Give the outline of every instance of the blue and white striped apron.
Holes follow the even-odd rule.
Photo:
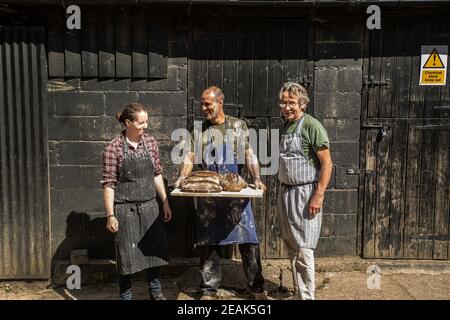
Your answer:
[[[302,136],[301,132],[305,117],[303,115],[302,118],[298,123],[296,128],[292,134],[281,134],[279,168],[278,177],[279,181],[278,198],[278,215],[283,239],[288,240],[295,240],[299,247],[312,249],[316,248],[320,234],[322,215],[322,210],[313,219],[309,215],[309,208],[308,203],[315,191],[320,172],[307,158],[304,153],[302,146]]]

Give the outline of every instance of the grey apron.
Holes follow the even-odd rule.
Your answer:
[[[296,128],[292,134],[285,134],[281,135],[279,166],[278,178],[280,182],[278,193],[278,215],[283,239],[289,240],[295,240],[299,247],[312,249],[316,248],[320,234],[322,215],[322,210],[313,218],[309,217],[308,203],[315,191],[320,171],[309,162],[303,151],[301,130],[304,122],[304,115],[298,123]]]
[[[119,273],[125,275],[135,273],[148,268],[160,266],[168,264],[169,252],[168,242],[162,220],[159,214],[159,208],[156,198],[153,163],[149,152],[144,142],[145,152],[129,154],[128,149],[128,144],[124,136],[123,161],[122,169],[115,189],[114,202],[114,211],[119,224],[119,229],[115,236],[117,267]]]

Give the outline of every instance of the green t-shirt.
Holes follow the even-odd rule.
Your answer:
[[[316,153],[320,149],[325,147],[328,148],[330,147],[328,136],[326,131],[322,124],[316,119],[310,115],[304,113],[304,120],[303,125],[301,130],[302,140],[302,145],[304,153],[308,160],[312,162],[316,168],[320,168],[320,161]],[[291,134],[296,130],[298,123],[301,119],[288,123],[283,126],[283,134]]]
[[[226,115],[225,122],[221,124],[211,124],[208,120],[203,121],[202,126],[201,135],[199,131],[199,133],[196,137],[202,140],[202,150],[204,151],[208,143],[208,139],[210,138],[214,141],[216,137],[223,137],[222,143],[224,143],[224,139],[232,139],[234,142],[233,152],[237,152],[239,146],[245,150],[249,150],[249,135],[248,128],[246,124],[243,120],[230,116]],[[191,151],[195,150],[194,149],[195,138],[194,129],[191,133],[190,146],[191,144]],[[227,134],[232,134],[227,138],[226,138]],[[226,132],[228,128],[229,132]],[[211,137],[208,135],[211,134]]]

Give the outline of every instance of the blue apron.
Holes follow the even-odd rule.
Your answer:
[[[230,198],[198,197],[197,220],[197,246],[212,245],[222,245],[248,243],[259,244],[250,199],[246,198]],[[208,170],[218,172],[219,174],[232,173],[241,174],[242,168],[238,164],[237,158],[233,150],[233,145],[228,144],[225,137],[221,155],[215,159],[218,161],[203,161],[202,166],[203,170]],[[208,144],[212,142],[209,128]]]

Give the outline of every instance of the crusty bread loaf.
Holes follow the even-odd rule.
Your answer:
[[[222,191],[221,182],[221,176],[217,173],[212,171],[208,171],[200,171],[192,172],[181,181],[180,185],[180,189],[184,192],[203,192],[205,193],[218,192]]]
[[[228,173],[222,176],[222,186],[224,191],[227,191],[238,192],[242,189],[247,187],[247,183],[237,174],[233,173]]]

